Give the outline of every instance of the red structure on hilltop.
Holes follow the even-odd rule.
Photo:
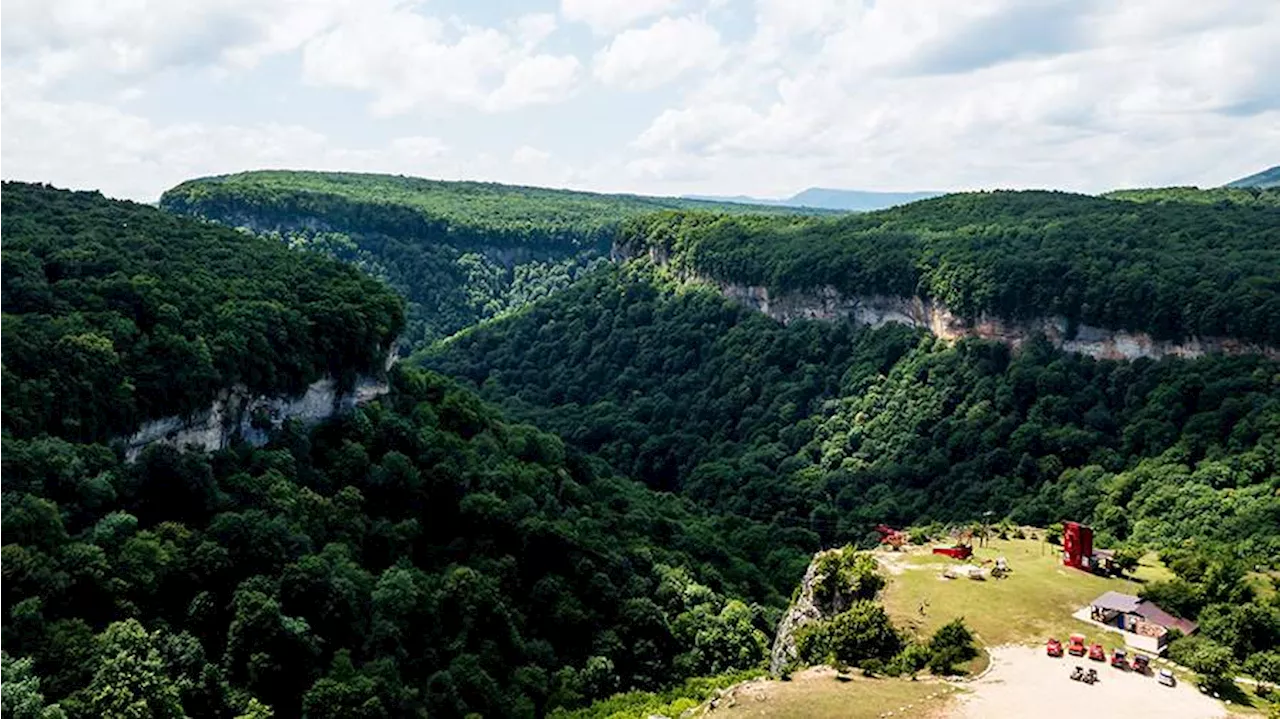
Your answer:
[[[1062,540],[1064,565],[1092,572],[1094,555],[1093,542],[1093,531],[1091,527],[1075,522],[1063,522],[1063,535]]]

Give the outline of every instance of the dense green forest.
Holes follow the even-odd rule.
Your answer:
[[[1280,346],[1280,190],[1214,190],[1207,193],[1257,198],[1253,201],[1182,201],[1193,189],[1129,193],[1126,201],[1055,192],[991,192],[948,195],[887,210],[831,220],[718,216],[694,213],[666,213],[630,220],[623,228],[620,243],[627,254],[661,253],[678,269],[729,282],[793,291],[832,287],[851,295],[925,296],[941,302],[962,317],[975,318],[984,312],[1015,319],[1054,315],[1065,316],[1071,328],[1081,323],[1108,328],[1147,332],[1158,338],[1180,339],[1189,336],[1223,336]]]
[[[74,717],[145,716],[254,716],[255,700],[285,717],[534,716],[631,688],[644,689],[761,664],[775,614],[818,539],[807,531],[706,515],[676,497],[652,493],[531,426],[511,423],[451,381],[419,370],[395,370],[391,397],[308,433],[288,424],[273,445],[205,455],[156,446],[129,466],[102,445],[78,445],[55,439],[4,440],[4,650],[38,680],[38,693]]]
[[[863,540],[874,524],[966,520],[987,511],[1039,526],[1065,518],[1093,521],[1106,542],[1134,541],[1170,548],[1189,538],[1231,545],[1235,552],[1269,562],[1280,553],[1280,364],[1258,356],[1108,362],[1056,351],[1046,343],[1032,343],[1014,355],[1003,345],[971,340],[952,345],[898,325],[872,330],[841,322],[802,321],[784,325],[729,302],[707,287],[680,284],[643,260],[601,272],[518,314],[472,329],[420,355],[431,368],[471,380],[483,394],[656,488],[675,491],[720,511],[810,528],[827,544]]]
[[[1206,189],[1183,187],[1122,190],[1105,193],[1105,198],[1141,202],[1209,204],[1275,207],[1280,204],[1280,192],[1266,189],[1261,186],[1228,186],[1223,188]]]
[[[23,438],[46,433],[75,440],[99,440],[133,430],[141,420],[193,411],[207,405],[219,390],[239,383],[262,394],[297,391],[324,374],[341,377],[379,368],[403,323],[402,302],[382,285],[352,268],[327,258],[295,252],[275,243],[132,203],[108,200],[96,193],[65,191],[38,185],[6,182],[3,187],[3,358],[4,432]]]
[[[272,236],[296,247],[317,250],[355,264],[387,282],[408,300],[408,322],[401,343],[416,347],[559,290],[607,257],[621,220],[664,209],[702,209],[729,213],[762,212],[781,214],[802,212],[794,208],[742,205],[673,198],[602,194],[474,182],[447,182],[400,176],[341,173],[262,171],[188,181],[164,193],[159,204],[168,211],[197,216]]]
[[[146,207],[34,185],[4,185],[4,274],[3,581],[3,680],[6,717],[269,717],[533,716],[577,710],[619,691],[690,691],[760,667],[777,613],[820,539],[807,529],[714,515],[682,498],[650,491],[552,435],[511,421],[451,380],[412,367],[392,370],[390,396],[310,431],[290,421],[261,449],[243,444],[210,455],[154,445],[131,463],[108,441],[145,418],[189,411],[236,382],[265,393],[294,391],[324,373],[341,376],[378,368],[401,318],[401,302],[381,284],[327,257]]]

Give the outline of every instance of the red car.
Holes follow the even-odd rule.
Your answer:
[[[1125,650],[1117,649],[1113,652],[1110,664],[1113,667],[1128,671],[1130,667]]]
[[[1069,637],[1068,653],[1074,656],[1082,656],[1086,655],[1085,637],[1079,634],[1074,634]]]
[[[1094,643],[1089,647],[1088,655],[1091,660],[1100,661],[1106,661],[1106,653],[1102,645],[1098,643]]]
[[[1051,638],[1047,640],[1046,649],[1047,655],[1051,657],[1062,657],[1064,652],[1062,644],[1055,638]]]

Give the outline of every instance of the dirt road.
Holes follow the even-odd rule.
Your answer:
[[[1011,646],[991,649],[992,668],[985,676],[967,685],[972,693],[960,696],[953,713],[954,719],[1022,719],[1059,714],[1069,709],[1070,716],[1089,717],[1122,717],[1126,719],[1218,719],[1229,715],[1222,703],[1201,694],[1192,686],[1181,683],[1173,688],[1159,685],[1154,678],[1114,669],[1106,664],[1073,658],[1053,659],[1046,656],[1042,647]],[[1068,676],[1076,664],[1097,669],[1101,680],[1092,686],[1072,680]]]

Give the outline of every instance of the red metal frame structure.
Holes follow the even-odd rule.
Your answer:
[[[1093,546],[1093,531],[1091,527],[1075,522],[1063,522],[1063,533],[1062,540],[1064,565],[1084,570],[1091,570],[1091,561],[1094,553]]]

